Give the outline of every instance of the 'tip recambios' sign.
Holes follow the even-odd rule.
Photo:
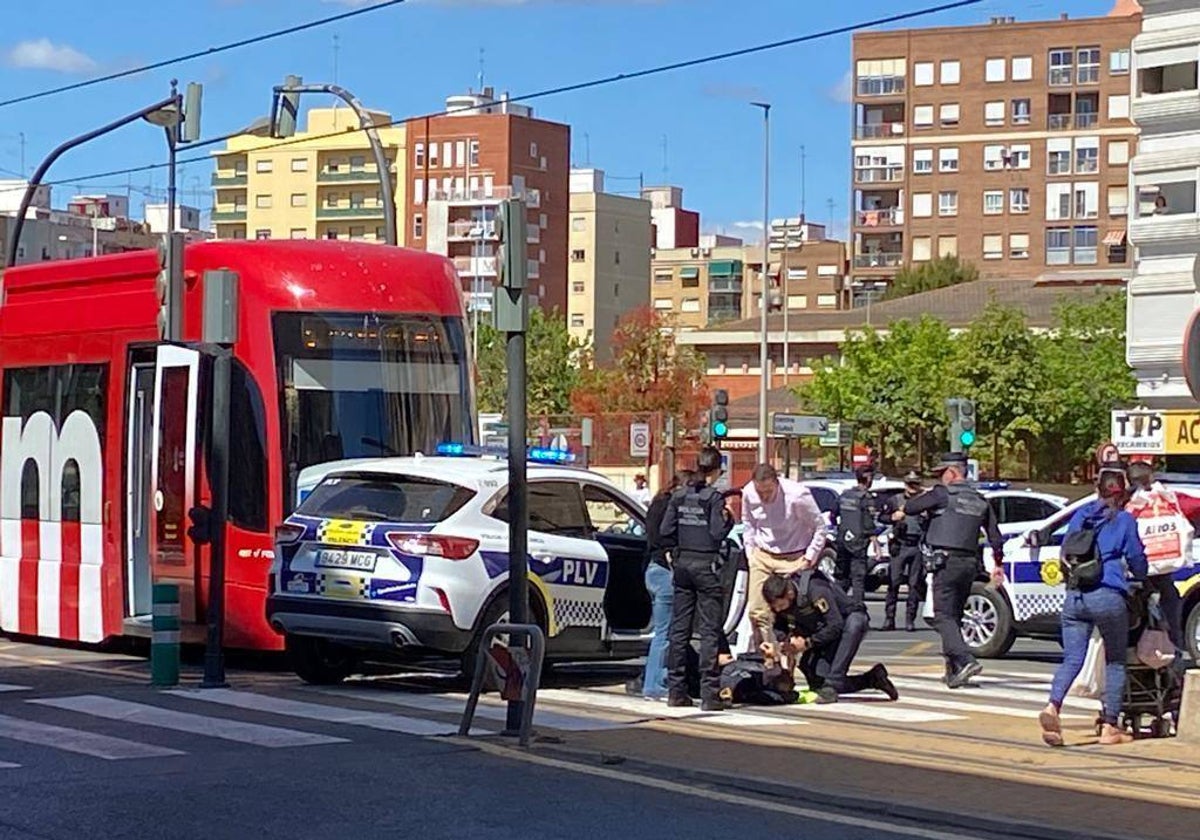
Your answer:
[[[1121,454],[1173,455],[1200,454],[1200,412],[1180,410],[1159,412],[1147,411],[1112,411],[1112,441]]]

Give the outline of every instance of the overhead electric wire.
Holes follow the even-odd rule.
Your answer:
[[[407,0],[384,0],[373,5],[354,8],[347,11],[315,20],[179,56],[103,75],[61,86],[0,101],[0,108],[48,97],[131,76],[206,57],[324,26],[407,2]]]
[[[507,103],[525,102],[556,95],[584,90],[750,55],[916,18],[981,4],[985,0],[957,0],[856,23],[720,53],[664,64],[629,72],[610,75],[586,81],[562,85],[508,98]],[[68,184],[142,172],[168,167],[168,161],[43,182],[44,185]],[[317,135],[298,136],[254,148],[256,153],[363,131],[361,127],[348,127],[343,130]],[[386,128],[413,121],[433,118],[459,112],[465,108],[454,108],[411,117],[400,118],[373,125],[373,129]],[[210,146],[240,135],[234,134],[189,144],[189,149]],[[177,159],[177,165],[210,161],[211,157],[205,155]]]

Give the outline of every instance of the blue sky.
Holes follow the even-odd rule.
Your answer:
[[[25,135],[25,168],[30,171],[55,144],[163,97],[170,79],[204,82],[203,130],[206,137],[234,131],[268,111],[271,87],[290,72],[310,82],[333,80],[335,35],[339,36],[338,80],[368,105],[398,117],[439,110],[445,95],[476,84],[482,47],[486,83],[514,95],[831,28],[934,4],[936,0],[858,0],[842,4],[795,0],[411,0],[404,4],[313,31],[78,91],[0,109],[0,177],[13,177],[21,167],[19,132]],[[840,234],[848,200],[850,109],[845,100],[850,47],[847,35],[644,79],[537,100],[535,114],[572,125],[574,162],[606,169],[611,191],[635,190],[640,172],[648,184],[668,181],[684,186],[687,207],[701,211],[704,230],[754,236],[757,232],[743,225],[762,216],[762,128],[760,112],[746,103],[754,99],[772,102],[772,215],[795,214],[800,206],[800,146],[807,148],[807,214],[817,222],[830,218],[829,198]],[[93,0],[55,0],[9,20],[0,42],[0,98],[15,96],[315,19],[371,0],[128,0],[97,6]],[[125,192],[130,178],[95,179],[89,174],[165,160],[163,137],[147,125],[135,125],[67,154],[49,173],[49,180],[76,179],[81,189]],[[974,7],[916,20],[914,27],[982,22],[993,15],[1012,15],[1024,19],[1107,14],[1112,0],[986,0]],[[210,164],[190,164],[180,175],[183,201],[207,207]],[[131,175],[134,204],[147,195],[162,200],[166,171]],[[75,187],[55,187],[55,204],[63,206]]]

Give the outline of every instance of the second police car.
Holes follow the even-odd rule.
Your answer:
[[[507,613],[508,551],[507,462],[447,445],[435,456],[398,457],[321,465],[300,476],[300,507],[278,530],[267,605],[268,621],[284,638],[293,667],[302,678],[313,683],[335,683],[355,672],[364,660],[404,659],[431,655],[460,657],[468,667],[475,657],[483,630]],[[643,582],[645,546],[643,509],[602,475],[569,466],[529,463],[529,582],[534,617],[547,634],[547,658],[578,660],[643,656],[650,638],[651,602]]]

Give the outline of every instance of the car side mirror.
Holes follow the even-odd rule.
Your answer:
[[[1024,543],[1026,547],[1035,548],[1042,546],[1042,533],[1036,529],[1025,534]]]

